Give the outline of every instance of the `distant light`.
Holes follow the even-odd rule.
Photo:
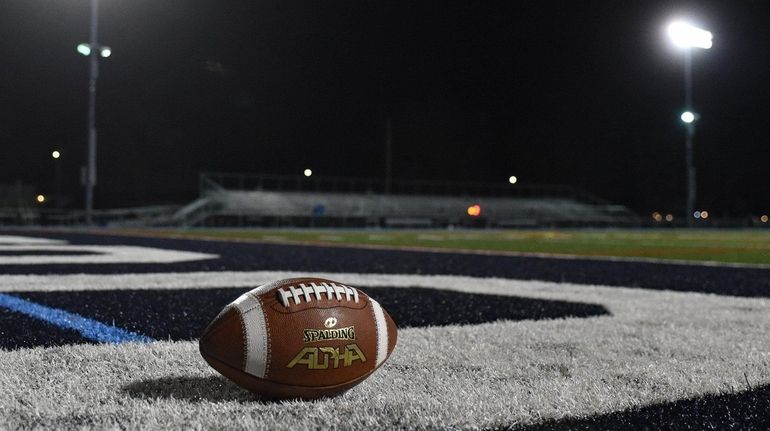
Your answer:
[[[516,176],[510,176],[508,180],[510,184],[516,184],[518,180]]]
[[[81,43],[76,47],[77,52],[85,56],[89,56],[91,53],[91,49],[90,45],[85,43]]]
[[[310,177],[312,174],[312,170],[310,169],[305,169],[303,173],[305,177]]]
[[[476,204],[472,205],[467,208],[467,214],[472,217],[477,217],[481,214],[481,209],[480,205]]]
[[[106,58],[111,56],[112,52],[110,47],[102,47],[100,53],[101,57]]]
[[[701,217],[701,213],[700,211],[696,211],[693,213],[693,217],[697,219],[699,219]]]
[[[708,49],[712,47],[713,43],[713,36],[711,32],[694,26],[684,22],[678,21],[670,24],[667,29],[668,36],[677,47],[684,48],[697,48]]]
[[[709,215],[708,211],[704,211],[706,210],[702,211],[701,210],[700,215],[701,219],[706,219],[710,216]]]
[[[60,158],[61,154],[58,150],[54,150],[51,154],[54,159],[58,159]]]
[[[695,114],[689,111],[686,111],[682,113],[680,117],[683,122],[689,124],[695,121],[696,117]]]
[[[44,195],[40,194],[36,196],[36,201],[41,204],[45,202],[46,199]]]
[[[657,222],[660,222],[663,218],[661,214],[659,212],[655,212],[652,214],[652,218]]]
[[[665,219],[668,222],[672,222],[674,217],[673,216],[673,215],[669,213],[670,214],[666,214]]]
[[[769,219],[768,216],[769,215],[762,215],[760,218],[761,222],[763,223],[767,223]]]

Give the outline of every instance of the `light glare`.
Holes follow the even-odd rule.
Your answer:
[[[305,169],[303,173],[305,177],[310,177],[312,174],[312,170],[310,169]]]
[[[36,201],[41,204],[45,202],[45,196],[41,194],[40,194],[36,196]]]
[[[53,159],[59,159],[61,157],[61,153],[57,150],[54,150],[51,154]]]
[[[477,217],[479,216],[481,212],[481,208],[479,204],[475,204],[473,205],[468,207],[467,210],[467,214],[472,217]]]
[[[680,117],[683,122],[689,124],[694,122],[695,120],[695,114],[689,111],[686,111],[682,113]]]
[[[107,47],[103,47],[101,50],[100,55],[104,58],[110,57],[111,53],[112,53],[111,48]]]
[[[667,31],[668,35],[674,45],[681,48],[698,48],[707,49],[711,48],[713,43],[712,40],[713,36],[711,32],[691,25],[684,22],[679,21],[669,24]]]
[[[509,182],[510,184],[514,184],[517,183],[518,180],[516,176],[510,176],[509,178]]]

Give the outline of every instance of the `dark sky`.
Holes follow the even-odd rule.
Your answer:
[[[694,53],[694,106],[702,117],[695,137],[700,205],[716,215],[738,216],[770,210],[770,190],[767,185],[770,160],[770,1],[673,2],[631,1],[372,1],[100,0],[100,40],[113,48],[113,56],[101,63],[98,100],[99,146],[97,208],[184,201],[196,197],[199,170],[295,174],[310,166],[317,175],[383,177],[385,118],[393,118],[394,178],[463,180],[504,182],[514,173],[525,184],[570,184],[644,212],[655,210],[682,212],[684,200],[684,130],[678,119],[684,96],[682,55],[668,45],[663,31],[670,18],[686,16],[714,33],[714,48]],[[85,162],[87,59],[75,53],[76,43],[88,41],[88,0],[2,0],[0,8],[0,184],[21,180],[49,193],[55,184],[50,150],[61,148],[65,191],[80,206],[79,166]]]

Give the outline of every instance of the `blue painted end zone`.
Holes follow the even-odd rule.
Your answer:
[[[79,332],[83,337],[97,342],[108,343],[141,342],[146,343],[156,341],[149,337],[115,327],[106,325],[100,322],[58,309],[48,307],[6,294],[0,294],[0,306],[44,321],[59,327]]]

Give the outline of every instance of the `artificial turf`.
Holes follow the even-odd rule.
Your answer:
[[[161,230],[143,231],[147,234],[178,237],[281,242],[301,242],[306,243],[360,245],[379,247],[414,247],[445,250],[462,250],[546,254],[597,257],[631,258],[770,265],[770,230],[759,229],[747,230],[662,229],[606,230],[344,230],[298,229],[202,229]]]
[[[535,299],[603,304],[611,313],[587,318],[488,322],[481,324],[400,328],[396,351],[380,370],[342,397],[310,402],[262,402],[217,375],[199,356],[196,341],[162,341],[146,344],[82,345],[0,351],[0,429],[79,429],[83,428],[168,429],[502,429],[522,427],[612,429],[671,428],[683,423],[706,429],[717,418],[720,429],[763,427],[767,405],[764,387],[770,383],[767,357],[770,302],[763,298],[743,298],[691,293],[496,279],[438,278],[430,276],[347,274],[345,279],[405,289],[439,287],[448,291],[492,295],[513,295]],[[110,275],[102,275],[108,285]]]

